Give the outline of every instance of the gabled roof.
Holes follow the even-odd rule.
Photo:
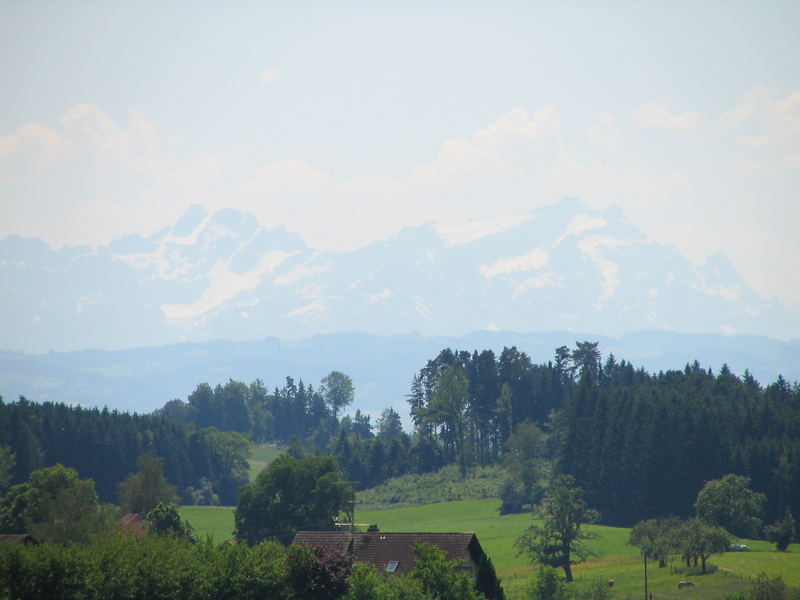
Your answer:
[[[140,513],[129,513],[120,518],[120,527],[123,532],[128,533],[135,533],[140,534],[145,533],[149,522],[145,519],[143,519]]]
[[[352,554],[354,561],[373,564],[379,571],[386,571],[404,575],[414,568],[414,544],[419,543],[431,544],[440,548],[445,554],[448,560],[469,558],[477,562],[483,552],[474,533],[426,533],[368,532],[328,532],[300,531],[295,536],[293,544],[339,551]],[[388,563],[397,563],[392,571]]]

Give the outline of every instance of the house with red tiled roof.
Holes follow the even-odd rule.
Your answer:
[[[327,531],[298,531],[292,544],[334,550],[352,555],[354,562],[373,564],[378,570],[402,575],[408,573],[414,568],[414,545],[419,542],[434,545],[441,549],[449,560],[460,560],[464,569],[470,571],[475,577],[483,551],[474,533],[411,533],[381,532],[376,530],[367,532]]]
[[[292,544],[336,551],[351,555],[354,563],[371,563],[378,571],[398,575],[406,575],[413,570],[415,562],[414,546],[419,543],[429,544],[440,548],[447,559],[460,561],[462,568],[470,574],[476,582],[476,588],[490,598],[503,598],[502,589],[489,559],[482,549],[478,540],[474,533],[443,533],[421,532],[406,533],[394,532],[382,532],[372,525],[367,532],[353,531],[298,531]]]
[[[131,533],[142,534],[146,532],[150,522],[143,518],[140,513],[128,513],[121,518],[119,522],[121,530],[125,533]]]

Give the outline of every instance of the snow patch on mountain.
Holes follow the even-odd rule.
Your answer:
[[[555,244],[559,246],[565,239],[571,235],[578,236],[584,232],[596,229],[600,229],[606,226],[608,222],[604,217],[598,216],[593,216],[586,214],[578,214],[572,218],[563,233],[556,239]]]
[[[521,281],[512,281],[513,292],[512,299],[515,300],[530,289],[543,288],[547,286],[555,286],[562,285],[552,272],[544,272],[533,277],[525,279]]]
[[[274,281],[277,286],[289,286],[304,280],[311,278],[317,274],[324,273],[330,270],[333,264],[330,259],[318,264],[313,264],[319,257],[321,253],[316,253],[300,264],[296,266],[289,271],[276,277]]]
[[[501,216],[493,219],[471,220],[465,223],[455,224],[436,224],[436,231],[444,241],[446,246],[452,247],[467,244],[483,238],[509,230],[525,223],[536,217],[535,213],[529,212],[524,214]]]
[[[591,258],[599,270],[603,278],[603,287],[601,296],[597,300],[596,307],[601,308],[604,301],[608,300],[614,293],[620,283],[619,274],[619,265],[605,257],[602,252],[602,248],[611,248],[625,244],[624,242],[601,236],[594,235],[583,239],[578,243],[578,247]]]
[[[428,321],[432,321],[436,319],[438,310],[435,306],[427,302],[422,298],[418,296],[413,296],[412,300],[413,300],[416,311]]]
[[[490,279],[501,274],[507,274],[517,272],[524,272],[537,270],[547,265],[549,258],[549,254],[543,247],[539,246],[524,255],[499,259],[491,263],[479,266],[478,270],[485,278]]]
[[[368,296],[368,302],[373,303],[390,298],[393,294],[389,288],[384,288],[379,292],[375,293]]]
[[[134,269],[142,271],[151,271],[151,276],[163,279],[176,279],[186,274],[192,269],[193,265],[175,252],[168,256],[167,248],[161,247],[151,252],[128,254],[113,253],[112,258]]]
[[[287,313],[286,316],[293,318],[300,318],[307,321],[307,320],[324,315],[328,312],[328,308],[323,302],[316,302],[299,307]]]
[[[208,274],[208,285],[198,300],[188,304],[162,304],[161,308],[167,320],[194,321],[200,318],[206,313],[220,306],[245,291],[254,289],[261,281],[264,275],[272,272],[295,253],[273,250],[264,255],[257,267],[242,275],[237,274],[230,270],[228,263],[221,261],[216,263]]]

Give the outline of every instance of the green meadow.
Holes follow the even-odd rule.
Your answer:
[[[499,499],[481,499],[396,508],[356,507],[356,521],[360,523],[376,523],[382,531],[475,532],[484,550],[491,558],[510,600],[522,598],[525,588],[537,570],[518,554],[512,544],[531,521],[530,513],[499,516]],[[684,571],[679,561],[665,568],[658,568],[656,563],[648,563],[649,590],[655,599],[723,600],[729,594],[746,594],[750,586],[750,580],[763,571],[771,576],[780,575],[789,585],[800,586],[800,544],[791,545],[789,553],[777,553],[768,542],[745,540],[751,551],[731,553],[712,557],[708,566],[713,573],[702,575]],[[594,555],[587,562],[574,567],[575,586],[582,586],[589,582],[614,580],[613,595],[617,599],[642,598],[644,593],[644,574],[641,556],[637,548],[628,545],[629,529],[600,526],[588,526],[598,537],[588,543]],[[190,521],[201,537],[210,534],[218,543],[229,539],[233,528],[233,507],[181,507],[181,515]],[[691,581],[695,587],[677,589],[678,581]]]
[[[258,474],[265,468],[276,458],[284,452],[276,444],[266,443],[253,446],[250,458],[248,459],[249,467],[249,478],[252,482]]]
[[[383,531],[452,531],[476,533],[484,550],[491,558],[510,599],[521,598],[526,586],[536,570],[513,547],[514,541],[531,522],[530,513],[500,516],[498,510],[500,501],[496,499],[482,499],[393,509],[357,510],[356,521],[363,523],[375,523]],[[675,598],[723,600],[727,594],[746,593],[750,586],[749,578],[757,576],[762,571],[772,576],[779,575],[791,586],[800,586],[800,544],[793,545],[787,553],[775,552],[768,542],[745,540],[752,552],[729,553],[711,558],[709,569],[717,568],[716,572],[704,575],[685,573],[679,561],[668,567],[659,569],[656,563],[648,562],[648,590],[657,598]],[[614,580],[614,598],[642,598],[644,593],[644,574],[642,560],[638,548],[628,545],[630,529],[589,525],[588,530],[597,533],[597,538],[587,543],[594,555],[585,563],[576,565],[573,570],[576,587],[589,582]],[[693,582],[694,587],[677,589],[677,583],[684,580]]]
[[[234,507],[224,506],[180,506],[179,510],[181,517],[189,522],[194,528],[198,538],[203,539],[210,535],[216,543],[221,543],[233,538],[234,522]]]

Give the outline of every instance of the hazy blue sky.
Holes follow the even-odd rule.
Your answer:
[[[301,234],[312,247],[346,250],[392,234],[401,227],[431,220],[450,225],[515,216],[570,195],[598,209],[616,204],[654,240],[676,245],[695,262],[723,250],[758,294],[800,302],[798,221],[800,196],[800,2],[324,2],[22,2],[0,1],[0,237],[16,233],[39,236],[52,244],[101,244],[128,232],[148,234],[171,222],[191,203],[250,210],[268,227],[281,224]]]

